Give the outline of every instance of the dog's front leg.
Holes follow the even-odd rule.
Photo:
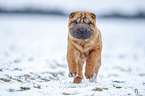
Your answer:
[[[91,79],[93,76],[95,71],[95,67],[98,61],[100,55],[100,51],[99,50],[95,50],[93,51],[92,51],[87,59],[86,64],[85,71],[85,75],[87,79]]]
[[[78,61],[76,55],[75,57],[76,53],[75,55],[73,49],[68,49],[67,54],[67,59],[69,70],[69,77],[74,77],[78,76]]]

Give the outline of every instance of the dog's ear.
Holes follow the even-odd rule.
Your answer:
[[[96,19],[96,15],[94,13],[90,12],[89,12],[92,18],[95,19]]]
[[[73,12],[69,15],[69,18],[73,18],[76,13],[75,11]]]

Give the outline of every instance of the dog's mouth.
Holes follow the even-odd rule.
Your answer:
[[[74,27],[70,29],[70,34],[75,38],[83,40],[88,39],[92,37],[94,32],[92,29],[87,27],[88,26],[82,25],[78,25],[80,26],[74,26]]]

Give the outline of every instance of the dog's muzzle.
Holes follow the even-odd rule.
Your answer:
[[[85,25],[83,24],[84,25],[80,25],[75,28],[72,28],[70,31],[71,35],[75,38],[83,40],[91,38],[94,32],[94,31],[89,28]],[[75,26],[74,25],[74,27],[75,27]]]

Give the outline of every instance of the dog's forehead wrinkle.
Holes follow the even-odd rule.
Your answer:
[[[82,13],[82,19],[85,18],[86,18],[86,13]]]
[[[78,22],[80,23],[80,18],[78,18],[77,21]]]

